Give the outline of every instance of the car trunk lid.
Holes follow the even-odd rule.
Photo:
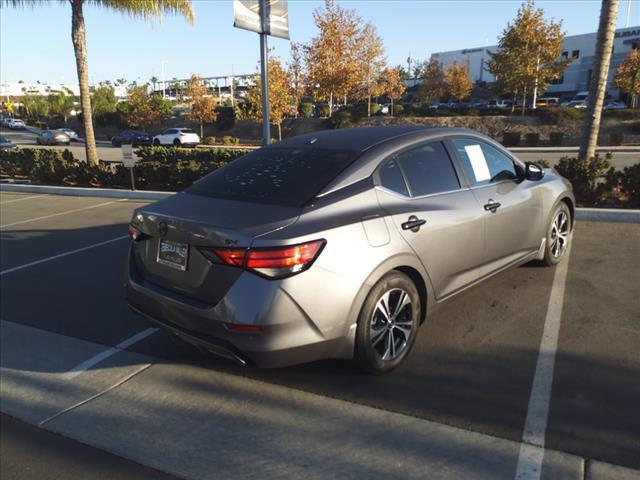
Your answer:
[[[136,210],[132,223],[142,234],[139,240],[133,242],[132,257],[136,273],[142,280],[212,305],[216,304],[226,293],[240,275],[241,269],[209,260],[200,252],[199,247],[249,247],[255,237],[287,226],[296,221],[300,212],[300,208],[219,199],[183,193],[179,193],[167,199]],[[161,244],[165,248],[186,248],[184,270],[177,264],[166,263],[160,254]]]

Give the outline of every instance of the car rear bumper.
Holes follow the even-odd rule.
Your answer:
[[[280,367],[329,358],[351,358],[353,350],[353,339],[348,335],[327,338],[293,299],[280,288],[277,281],[269,281],[245,272],[217,305],[210,305],[156,285],[140,277],[133,262],[129,261],[126,289],[127,301],[131,308],[146,317],[152,322],[188,342],[214,353],[231,359],[242,364],[254,364],[264,368]],[[258,333],[228,331],[224,323],[248,325],[260,325],[263,330]]]

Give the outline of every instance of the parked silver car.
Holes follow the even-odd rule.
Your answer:
[[[43,130],[37,135],[36,140],[37,145],[55,145],[60,144],[69,145],[71,140],[69,136],[65,133],[61,131],[57,130]]]
[[[570,184],[553,172],[519,160],[493,140],[470,130],[397,126],[332,130],[302,135],[256,150],[209,174],[181,193],[135,211],[130,225],[131,245],[128,267],[127,294],[129,306],[185,340],[240,362],[274,367],[326,358],[355,358],[366,371],[377,373],[389,372],[403,361],[414,343],[420,325],[445,300],[506,268],[537,260],[551,266],[562,259],[571,238],[575,202]]]

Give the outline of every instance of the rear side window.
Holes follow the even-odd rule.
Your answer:
[[[403,176],[399,166],[395,159],[391,159],[384,164],[379,171],[380,185],[390,190],[404,195],[409,197],[409,193]]]
[[[457,176],[449,156],[441,142],[435,142],[403,152],[396,156],[396,160],[400,165],[407,181],[412,196],[419,196],[457,190],[460,186]]]
[[[296,149],[262,148],[237,159],[204,177],[187,190],[189,193],[217,198],[260,203],[300,207],[311,199],[353,161],[356,153],[349,151],[314,149]]]
[[[452,139],[463,167],[468,178],[472,185],[484,185],[504,180],[512,180],[517,178],[516,168],[514,162],[506,155],[494,147],[483,142],[471,139]]]

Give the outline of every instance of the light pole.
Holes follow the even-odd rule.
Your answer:
[[[263,145],[266,146],[270,144],[270,122],[269,99],[268,64],[268,54],[267,33],[269,30],[269,16],[267,11],[268,5],[267,0],[260,0],[261,33],[259,33],[260,39],[261,67],[262,104],[263,122]]]
[[[163,99],[166,98],[166,91],[165,76],[165,72],[164,67],[167,62],[166,60],[162,60],[161,63],[161,75],[162,87]]]

